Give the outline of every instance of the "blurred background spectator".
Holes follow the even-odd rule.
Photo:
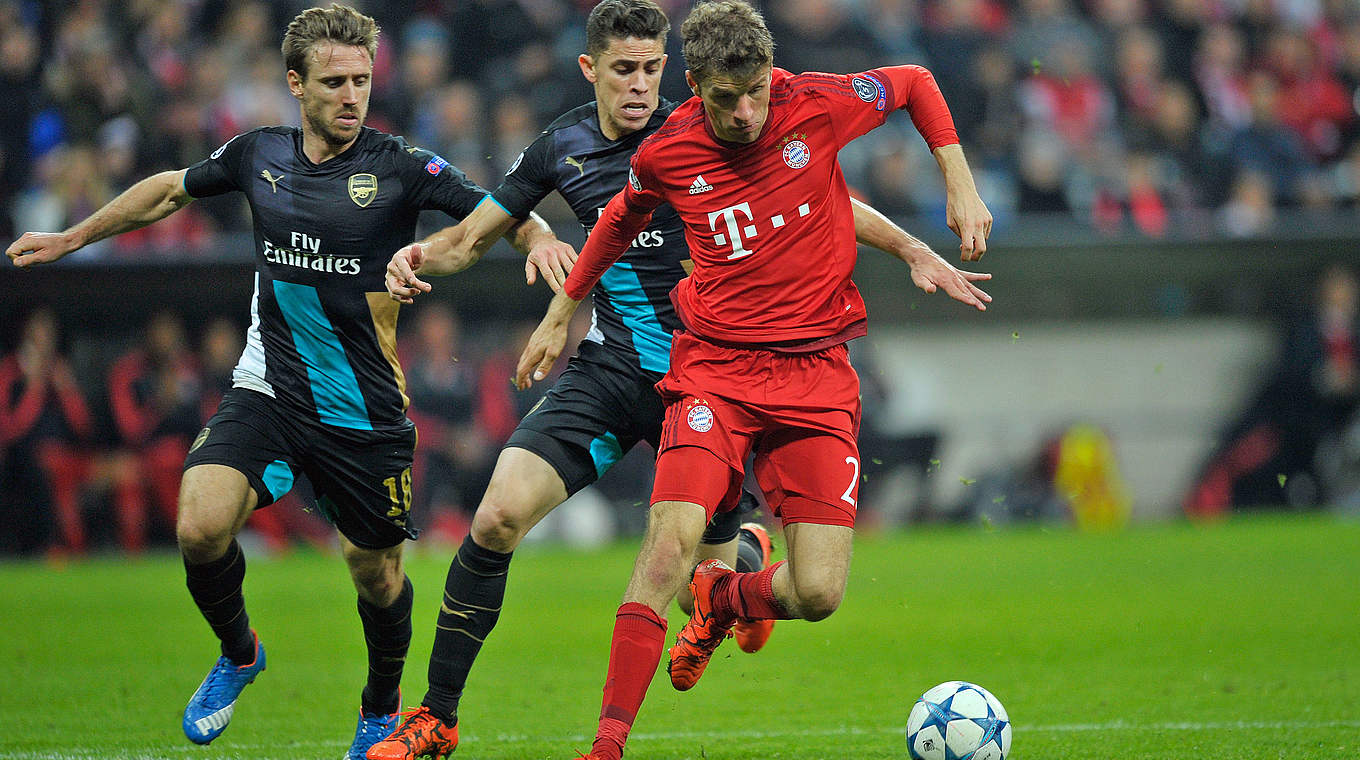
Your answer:
[[[47,309],[38,309],[24,322],[18,347],[0,361],[0,495],[3,523],[12,527],[2,537],[4,550],[26,552],[47,546],[49,529],[55,524],[57,530],[51,544],[56,550],[73,555],[85,552],[87,541],[81,502],[82,485],[91,478],[94,460],[89,446],[94,436],[93,417],[68,361],[61,351],[61,337],[54,313]]]
[[[412,476],[420,485],[413,508],[440,538],[452,544],[462,541],[488,481],[500,449],[519,419],[510,393],[509,374],[471,351],[462,343],[462,328],[455,311],[444,303],[421,303],[401,343],[407,393],[412,401],[407,414],[417,425],[421,437]]]
[[[173,534],[181,469],[191,441],[201,428],[202,380],[197,356],[190,351],[182,320],[173,312],[163,311],[154,314],[143,330],[144,341],[117,359],[109,369],[107,383],[119,454],[132,462],[135,492],[116,503],[120,542],[124,550],[135,554],[143,549],[154,518],[166,534]]]
[[[1360,396],[1360,287],[1353,269],[1333,264],[1319,276],[1313,301],[1296,317],[1283,336],[1274,367],[1244,410],[1230,423],[1186,500],[1186,512],[1197,517],[1218,517],[1234,507],[1278,506],[1283,501],[1295,507],[1310,507],[1339,497],[1339,484],[1323,476],[1318,457],[1320,444],[1338,437],[1353,420]]]

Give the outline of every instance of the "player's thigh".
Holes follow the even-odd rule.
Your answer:
[[[858,449],[852,434],[847,430],[838,430],[831,426],[801,427],[786,425],[767,436],[756,452],[754,468],[756,478],[773,512],[779,516],[783,524],[808,523],[853,527],[856,518],[861,474]],[[849,415],[833,415],[848,420]]]
[[[317,425],[299,430],[304,437],[299,454],[303,471],[313,486],[319,511],[348,541],[360,548],[372,550],[388,549],[419,535],[410,515],[412,500],[412,467],[416,438],[415,426],[389,431],[333,431]]]
[[[222,543],[238,533],[257,504],[257,497],[245,475],[238,470],[222,464],[200,464],[186,469],[181,479],[177,517],[177,537],[186,548],[197,545]]]
[[[787,564],[794,592],[805,617],[819,619],[832,613],[839,605],[843,597],[850,567],[852,551],[853,528],[839,525],[825,525],[810,523],[792,523],[785,526],[785,539],[787,543]]]
[[[572,495],[599,479],[640,440],[656,441],[664,410],[649,379],[600,364],[573,359],[568,368],[514,430],[505,446],[532,452],[555,469],[563,484],[567,495]]]
[[[196,437],[184,460],[184,473],[181,479],[177,522],[181,540],[193,543],[196,537],[236,534],[253,509],[271,504],[291,489],[296,467],[284,425],[263,395],[244,389],[233,389],[224,398],[216,412]]]
[[[474,540],[483,547],[502,552],[512,551],[527,532],[568,497],[565,484],[557,468],[535,452],[511,445],[501,451],[486,491],[473,518],[471,530]]]
[[[653,504],[665,501],[683,501],[702,505],[707,511],[709,520],[736,507],[740,499],[746,459],[761,431],[761,424],[743,404],[715,396],[686,392],[673,396],[667,405],[651,500]]]

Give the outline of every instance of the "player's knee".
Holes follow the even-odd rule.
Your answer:
[[[798,598],[800,611],[804,619],[815,622],[827,618],[837,610],[844,594],[844,589],[843,585],[813,583],[798,589]]]
[[[499,552],[508,552],[513,551],[531,526],[530,519],[519,510],[507,506],[505,502],[488,498],[478,508],[472,521],[471,532],[474,541],[484,548]]]
[[[400,593],[404,584],[404,575],[399,558],[399,554],[363,549],[345,542],[344,555],[356,588],[367,601],[381,607],[389,606]]]
[[[675,579],[681,577],[688,581],[688,571],[692,570],[694,546],[686,546],[684,541],[676,536],[659,536],[650,543],[645,563],[643,567],[648,583],[654,588],[666,588],[675,584]]]
[[[225,551],[232,538],[230,526],[211,519],[197,511],[181,509],[176,527],[176,537],[182,554],[192,562],[206,562],[217,558]]]

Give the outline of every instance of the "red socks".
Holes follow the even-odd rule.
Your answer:
[[[610,658],[599,725],[591,753],[602,760],[620,760],[627,737],[651,681],[656,672],[664,647],[667,623],[646,605],[629,602],[619,607],[612,639]]]
[[[788,619],[792,617],[774,595],[772,585],[774,574],[785,562],[779,561],[760,571],[751,573],[735,573],[719,579],[714,584],[712,594],[713,609],[716,614],[748,620],[771,620]]]
[[[646,605],[632,602],[621,605],[617,611],[600,719],[591,754],[601,760],[621,760],[624,745],[651,681],[656,672],[665,644],[666,622]],[[751,620],[772,619],[788,619],[792,617],[775,598],[772,587],[773,576],[783,561],[755,573],[737,573],[718,580],[714,585],[712,598],[715,612]]]

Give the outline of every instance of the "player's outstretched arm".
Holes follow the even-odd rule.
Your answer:
[[[933,293],[940,288],[955,300],[983,311],[993,298],[973,283],[991,279],[991,274],[958,270],[937,254],[925,243],[904,230],[874,208],[852,198],[857,242],[888,252],[908,264],[914,284],[926,293]]]
[[[526,254],[525,272],[527,284],[533,285],[540,273],[554,293],[560,293],[567,277],[577,259],[577,252],[571,245],[558,239],[545,220],[531,212],[529,218],[519,223],[507,233],[506,237],[516,249]]]
[[[580,302],[560,291],[552,300],[542,320],[531,336],[519,359],[513,385],[522,390],[530,387],[534,381],[540,381],[546,378],[553,365],[564,349],[570,320]]]
[[[518,222],[487,196],[470,214],[457,224],[441,229],[423,240],[399,249],[389,262],[384,279],[390,298],[409,305],[417,295],[432,291],[432,285],[419,276],[446,276],[463,270],[475,264],[496,241],[510,230]]]
[[[23,267],[55,261],[84,246],[117,234],[145,226],[165,217],[189,204],[193,199],[184,188],[185,170],[160,172],[138,182],[83,221],[60,233],[26,232],[6,249],[6,254],[16,266]]]
[[[986,242],[991,230],[993,217],[978,193],[960,144],[938,146],[933,152],[944,178],[947,196],[946,201],[946,215],[949,228],[959,235],[962,261],[979,261],[986,251]]]
[[[425,256],[417,270],[421,274],[431,276],[445,276],[459,272],[472,266],[490,249],[495,242],[507,233],[518,221],[487,196],[470,214],[458,223],[440,230],[419,242]]]

